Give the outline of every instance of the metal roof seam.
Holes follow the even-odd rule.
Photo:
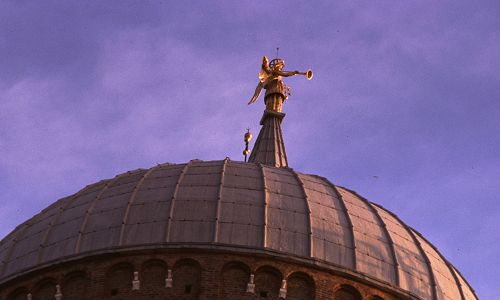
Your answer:
[[[84,191],[88,189],[89,185],[85,187],[73,195],[66,203],[62,205],[60,210],[56,216],[52,219],[47,228],[40,244],[40,249],[37,262],[40,263],[43,257],[44,251],[48,237],[53,228],[59,220],[62,215],[71,204],[74,203],[79,196],[83,194]]]
[[[450,262],[438,251],[437,247],[436,247],[432,244],[421,234],[412,228],[411,230],[415,232],[417,234],[432,248],[433,248],[447,267],[453,278],[454,279],[457,286],[462,299],[462,300],[466,300],[464,294],[462,287],[458,278],[454,272],[453,270],[454,268]],[[473,293],[477,300],[477,296],[474,291]]]
[[[268,136],[263,139],[268,141],[265,145],[265,149],[264,164],[268,164],[269,160],[269,153],[273,153],[271,154],[275,155],[275,150],[276,150],[275,146],[274,141],[272,138],[273,131],[265,125],[264,124],[263,130],[264,128],[265,132]]]
[[[280,131],[278,130],[278,126],[277,121],[274,117],[272,121],[273,125],[273,133],[274,139],[272,139],[272,141],[274,148],[274,159],[276,163],[275,164],[275,165],[282,166],[283,161],[282,160],[280,143],[281,143],[280,137],[279,135]]]
[[[107,182],[93,201],[91,201],[89,206],[87,209],[81,225],[78,234],[77,240],[75,244],[75,247],[74,254],[79,254],[81,245],[81,240],[91,212],[93,211],[95,206],[97,202],[103,194],[109,187],[112,183],[116,182],[119,178],[125,175],[128,175],[128,173],[123,173],[121,174],[116,176],[112,179],[108,181]]]
[[[287,170],[293,174],[302,190],[306,207],[308,213],[307,222],[309,238],[308,240],[309,242],[308,252],[310,257],[314,257],[314,252],[313,235],[312,222],[311,211],[309,203],[309,198],[307,194],[306,189],[303,182],[302,181],[299,174],[292,169],[290,168]]]
[[[475,291],[469,283],[464,277],[458,269],[456,268],[450,263],[450,265],[453,269],[464,282],[472,293],[476,298],[477,300],[477,296],[475,292]],[[464,287],[462,286],[464,285],[460,284],[461,287]]]
[[[350,228],[349,232],[350,232],[352,248],[353,270],[358,271],[357,267],[356,246],[355,238],[354,233],[354,227],[351,219],[343,198],[339,192],[334,184],[330,182],[327,178],[321,176],[315,175],[313,175],[323,180],[333,191],[335,195],[338,199]]]
[[[287,156],[286,154],[285,145],[282,128],[281,127],[281,120],[277,119],[275,119],[277,123],[278,123],[276,127],[278,132],[278,145],[279,151],[280,167],[287,166],[288,166]]]
[[[131,207],[141,186],[147,177],[153,172],[161,167],[160,163],[157,166],[153,167],[146,171],[142,177],[136,185],[127,203],[127,206],[125,210],[120,229],[120,233],[119,237],[118,246],[122,246],[123,244],[123,240],[125,232],[125,229]]]
[[[27,229],[30,225],[30,221],[28,221],[23,224],[23,227],[19,230],[17,234],[13,239],[6,256],[4,260],[0,266],[0,277],[3,277],[6,269],[11,257],[14,252],[14,249],[18,241],[24,234]]]
[[[267,240],[268,214],[268,189],[266,183],[265,175],[264,166],[262,163],[258,163],[258,167],[259,166],[262,179],[263,191],[263,207],[264,205],[263,214],[264,214],[263,219],[263,249],[267,248]]]
[[[216,204],[216,214],[214,224],[214,231],[213,242],[216,243],[218,242],[219,224],[221,209],[221,202],[223,189],[224,181],[224,177],[227,165],[228,165],[229,158],[226,157],[223,161],[221,170],[220,175],[220,181],[218,194],[218,198]]]
[[[179,188],[181,182],[190,165],[191,165],[194,160],[191,160],[185,164],[180,173],[171,199],[170,202],[168,214],[168,219],[165,236],[165,241],[168,242],[170,241],[170,237],[172,222],[173,214],[175,207],[175,201]]]
[[[343,188],[351,193],[357,197],[367,205],[369,209],[378,221],[383,231],[386,236],[393,261],[394,265],[395,280],[395,284],[400,287],[399,264],[397,259],[393,240],[387,228],[387,227],[382,218],[375,208],[370,204],[372,203],[354,191],[344,188]],[[382,242],[384,241],[379,240]]]
[[[443,259],[445,263],[450,270],[455,281],[459,289],[460,295],[461,293],[462,300],[466,300],[465,297],[463,290],[463,287],[458,278],[456,273],[454,271],[454,267],[453,269],[451,265],[443,256]]]
[[[260,143],[256,143],[261,139],[262,139],[264,129],[263,131],[262,127],[261,130],[260,130],[253,148],[250,154],[248,161],[251,162],[257,162],[256,157],[260,150]]]
[[[437,286],[433,268],[429,259],[425,251],[422,246],[418,240],[415,236],[413,230],[397,216],[397,215],[386,209],[382,206],[375,203],[371,203],[374,205],[382,209],[390,215],[394,217],[405,229],[412,238],[419,251],[421,255],[424,259],[426,263],[428,271],[429,279],[432,289],[431,289],[433,300],[437,300]]]

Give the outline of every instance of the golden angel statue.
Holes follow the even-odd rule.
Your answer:
[[[309,81],[313,75],[311,69],[306,72],[292,71],[283,71],[285,63],[283,59],[279,58],[275,58],[270,63],[265,55],[262,60],[262,67],[259,76],[259,82],[255,90],[255,92],[248,104],[254,103],[258,98],[261,92],[262,88],[266,89],[265,99],[266,109],[278,112],[281,112],[282,105],[283,101],[287,99],[290,94],[290,88],[282,82],[282,77],[287,77],[295,75],[305,75]]]

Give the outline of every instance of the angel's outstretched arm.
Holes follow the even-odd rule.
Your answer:
[[[301,73],[298,71],[276,71],[274,72],[278,74],[277,75],[284,77],[287,77],[299,74]]]

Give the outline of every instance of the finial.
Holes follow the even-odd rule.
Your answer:
[[[277,47],[276,50],[276,56],[278,59],[279,55],[279,47]]]
[[[247,156],[248,156],[250,152],[248,147],[249,143],[249,142],[252,138],[252,133],[251,135],[250,130],[251,129],[247,128],[247,132],[244,134],[245,148],[243,152],[244,157],[244,161],[247,162]]]

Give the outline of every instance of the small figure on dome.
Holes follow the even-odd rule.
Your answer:
[[[262,67],[259,76],[259,82],[251,99],[248,103],[249,105],[255,102],[258,98],[263,87],[266,91],[264,100],[266,105],[266,109],[278,112],[281,112],[283,101],[287,99],[290,94],[290,88],[282,82],[282,77],[287,77],[295,75],[305,75],[308,80],[312,79],[312,71],[308,70],[307,72],[291,71],[283,71],[285,63],[283,59],[279,58],[275,58],[270,63],[265,55],[262,60]]]

